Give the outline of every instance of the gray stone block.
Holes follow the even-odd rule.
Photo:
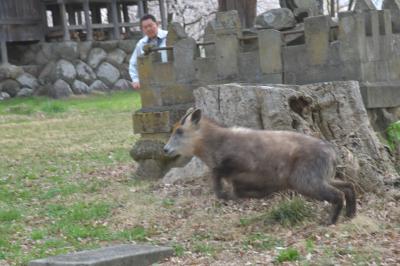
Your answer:
[[[217,57],[216,58],[218,79],[228,80],[236,78],[239,72],[238,65],[238,61],[239,45],[238,40],[236,35],[216,35],[216,53]]]
[[[390,10],[391,14],[392,25],[393,29],[393,33],[400,33],[400,0],[384,0],[383,2],[382,9],[385,9]]]
[[[216,62],[215,58],[209,57],[205,57],[207,58],[197,58],[194,63],[195,67],[196,75],[196,79],[202,84],[209,84],[209,82],[217,81]]]
[[[241,23],[238,12],[237,10],[229,10],[231,11],[223,12],[217,12],[214,26],[214,30],[217,35],[220,34],[236,34],[241,35]]]
[[[400,82],[380,82],[378,83],[367,83],[361,84],[360,89],[363,99],[366,108],[379,108],[400,107]]]
[[[323,64],[327,61],[329,54],[329,49],[330,27],[330,16],[317,16],[315,17],[309,17],[304,20],[305,34],[306,50],[309,58],[309,62],[313,65],[319,65]]]
[[[31,261],[28,266],[97,266],[126,266],[130,265],[141,266],[150,265],[172,255],[173,253],[173,249],[168,247],[159,247],[143,245],[118,245],[95,250],[85,251],[42,259]]]
[[[265,74],[277,73],[281,73],[283,69],[282,56],[282,51],[281,53],[282,45],[282,37],[280,32],[275,30],[263,30],[258,33],[259,58],[261,70]]]
[[[354,7],[355,10],[376,10],[376,8],[372,1],[370,0],[356,0],[356,3]]]
[[[365,58],[365,41],[366,35],[365,22],[365,18],[363,14],[351,12],[343,12],[339,14],[339,31],[338,38],[341,44],[340,47],[340,56],[342,61],[359,61],[363,58]]]
[[[393,33],[391,19],[391,14],[389,10],[381,10],[379,11],[378,12],[379,19],[380,41],[380,53],[381,59],[389,59],[392,57],[393,53]]]
[[[253,51],[249,52],[245,52],[239,53],[238,59],[239,71],[240,75],[239,76],[240,80],[244,82],[260,82],[261,80],[260,78],[262,74],[262,72],[260,68],[260,60],[259,53],[256,51]]]
[[[175,43],[173,51],[173,55],[174,61],[173,63],[177,82],[180,83],[190,83],[195,79],[195,75],[194,60],[198,54],[198,50],[196,42],[193,38],[187,38],[185,39],[179,40]]]

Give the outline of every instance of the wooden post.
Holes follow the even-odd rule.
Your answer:
[[[118,17],[118,8],[116,0],[112,0],[111,7],[111,16],[114,29],[114,39],[120,39],[120,33]]]
[[[166,16],[165,5],[164,0],[159,0],[160,12],[161,17],[161,21],[162,29],[166,30],[167,28],[167,23]]]
[[[62,25],[64,32],[64,41],[69,41],[71,40],[70,37],[68,26],[66,12],[66,7],[64,1],[62,1],[59,6],[60,7],[60,11],[62,19]]]
[[[76,25],[76,21],[75,12],[72,6],[70,6],[67,8],[68,16],[69,24],[72,25]]]
[[[122,6],[122,7],[124,22],[128,22],[129,24],[130,18],[129,20],[128,6],[125,2]]]
[[[89,0],[85,0],[83,4],[85,20],[86,27],[87,33],[87,39],[88,41],[92,41],[93,39],[93,34],[92,23],[89,12]]]
[[[44,2],[40,2],[40,8],[42,15],[42,26],[43,34],[44,32],[42,39],[41,37],[41,41],[45,41],[45,37],[48,33],[48,29],[49,27],[47,19],[47,15],[46,6]]]
[[[143,1],[141,0],[139,1],[138,2],[138,12],[139,20],[144,14],[144,8]]]
[[[7,46],[6,41],[1,41],[0,45],[1,51],[1,60],[2,58],[1,63],[4,64],[8,64],[8,59]]]
[[[82,17],[82,13],[83,12],[79,11],[78,10],[77,15],[78,20],[77,21],[78,25],[82,25],[83,24]]]

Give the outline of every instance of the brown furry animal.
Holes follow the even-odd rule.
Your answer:
[[[163,149],[167,154],[172,155],[197,156],[210,168],[213,176],[214,189],[218,198],[228,199],[227,193],[223,192],[222,178],[232,183],[235,196],[240,197],[264,197],[278,191],[290,189],[314,199],[330,202],[333,206],[330,223],[336,223],[343,205],[344,197],[346,201],[346,217],[353,217],[356,213],[356,195],[354,187],[351,183],[333,179],[336,171],[336,154],[330,144],[319,139],[299,133],[288,131],[253,130],[246,128],[224,128],[217,125],[206,118],[202,118],[201,110],[197,109],[190,111],[177,123],[169,140]]]

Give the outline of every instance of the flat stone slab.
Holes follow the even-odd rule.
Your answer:
[[[363,99],[366,108],[383,108],[400,107],[400,82],[386,82],[368,83],[368,82],[360,85],[360,89]]]
[[[28,266],[105,266],[132,266],[130,265],[141,266],[150,265],[159,261],[165,258],[173,255],[173,249],[169,247],[160,247],[145,245],[118,245],[92,250],[84,251],[42,259],[35,260],[30,262]]]

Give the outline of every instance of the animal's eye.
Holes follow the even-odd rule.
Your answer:
[[[178,135],[182,135],[183,134],[183,130],[180,128],[179,127],[176,131],[177,136]]]

